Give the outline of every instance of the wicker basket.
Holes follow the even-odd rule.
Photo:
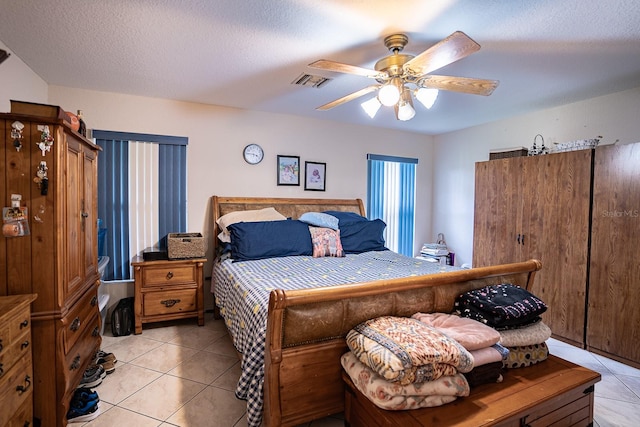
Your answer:
[[[206,252],[204,239],[201,233],[169,233],[167,238],[168,254],[168,259],[178,259],[201,258],[205,257],[205,252]]]
[[[494,150],[490,151],[489,158],[490,160],[499,159],[518,157],[526,157],[528,154],[528,149],[522,147],[517,148],[505,149],[504,151],[500,151]]]

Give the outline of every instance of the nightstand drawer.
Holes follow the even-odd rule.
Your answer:
[[[142,275],[143,283],[143,287],[150,286],[160,286],[176,284],[195,284],[197,279],[196,276],[196,270],[193,265],[171,265],[173,266],[150,267],[144,269]]]
[[[148,292],[143,294],[143,316],[149,316],[178,313],[196,312],[197,306],[196,307],[197,288],[185,289],[154,292]]]

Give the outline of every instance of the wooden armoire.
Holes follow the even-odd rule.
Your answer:
[[[548,310],[542,317],[556,338],[634,365],[640,364],[640,347],[629,343],[627,337],[640,335],[640,316],[631,303],[640,299],[640,277],[638,264],[633,257],[632,242],[640,237],[640,220],[637,216],[640,204],[640,143],[621,146],[603,146],[592,149],[529,157],[508,158],[476,163],[473,265],[477,267],[519,261],[534,258],[542,261],[543,267],[537,274],[532,291],[548,304]]]
[[[0,115],[0,175],[3,179],[0,185],[0,197],[4,207],[10,207],[12,195],[21,195],[20,207],[27,207],[28,234],[21,236],[0,236],[0,295],[38,294],[32,306],[34,426],[65,426],[70,400],[83,375],[101,344],[99,311],[97,297],[98,276],[97,265],[97,158],[99,147],[73,130],[67,122],[60,119],[4,113]],[[43,132],[48,129],[50,138],[45,145],[39,145],[43,140]],[[19,139],[12,126],[24,125]],[[46,172],[47,182],[42,182],[43,168]]]

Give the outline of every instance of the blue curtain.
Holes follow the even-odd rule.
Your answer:
[[[416,165],[419,159],[380,155],[368,154],[368,176],[367,211],[369,219],[380,218],[388,224],[385,233],[388,247],[404,255],[413,256],[413,248],[415,224],[415,213]]]
[[[185,232],[187,228],[186,211],[186,154],[187,138],[156,135],[128,133],[94,130],[93,135],[97,143],[103,150],[98,157],[98,213],[104,233],[103,255],[107,255],[110,259],[103,280],[131,280],[130,268],[131,252],[129,246],[130,229],[129,224],[130,213],[129,180],[129,141],[144,141],[158,144],[159,171],[158,186],[161,190],[158,195],[159,206],[158,219],[158,235],[162,239],[157,243],[162,247],[166,247],[166,235],[171,232]]]

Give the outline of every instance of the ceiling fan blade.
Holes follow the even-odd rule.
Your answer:
[[[387,78],[388,75],[372,69],[368,69],[360,67],[328,60],[321,59],[311,63],[307,66],[314,68],[343,73],[362,76],[375,79],[380,78]]]
[[[335,100],[316,108],[316,110],[320,110],[323,111],[328,110],[335,107],[365,95],[378,89],[382,85],[372,85],[362,89]]]
[[[404,69],[415,75],[427,74],[443,67],[466,57],[480,49],[480,45],[461,31],[457,31],[452,34],[438,43],[429,48],[404,64]]]
[[[457,92],[487,96],[491,94],[500,82],[496,80],[491,80],[471,78],[433,75],[425,75],[419,81],[419,86],[424,87]]]

